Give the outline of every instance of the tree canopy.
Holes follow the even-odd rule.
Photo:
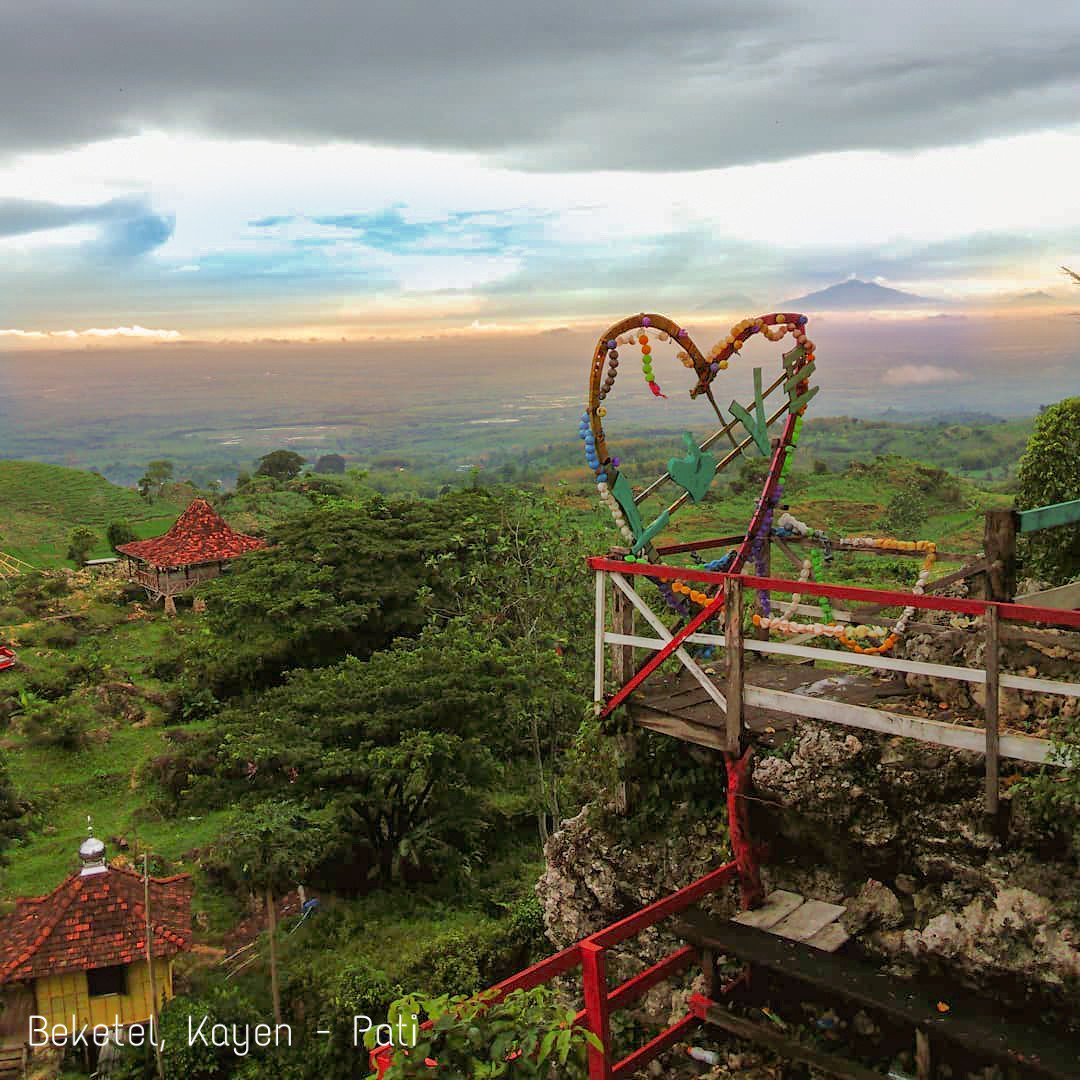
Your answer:
[[[266,476],[278,481],[285,482],[298,476],[307,460],[294,451],[280,449],[271,452],[260,458],[255,476]]]
[[[1064,400],[1048,408],[1036,419],[1035,428],[1020,462],[1018,474],[1019,484],[1016,506],[1022,510],[1068,501],[1080,498],[1080,396]],[[1080,525],[1070,525],[1038,532],[1026,537],[1025,550],[1026,570],[1055,583],[1068,581],[1080,573]]]

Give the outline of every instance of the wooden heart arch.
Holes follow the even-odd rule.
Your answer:
[[[752,447],[771,460],[763,488],[739,547],[721,559],[705,564],[704,569],[740,572],[749,558],[755,558],[758,576],[766,577],[764,557],[773,532],[810,538],[838,548],[917,551],[925,556],[913,593],[922,595],[937,554],[931,541],[903,541],[892,538],[842,537],[833,540],[785,512],[774,529],[774,515],[799,437],[806,408],[819,389],[809,384],[816,369],[814,345],[806,335],[807,316],[795,313],[774,313],[740,321],[705,356],[686,331],[664,315],[641,313],[614,324],[599,338],[591,364],[587,409],[581,416],[578,433],[585,445],[586,460],[595,475],[599,493],[630,548],[626,561],[661,562],[654,540],[668,525],[671,515],[689,500],[701,502],[718,472]],[[694,372],[691,399],[705,395],[721,426],[699,444],[690,432],[684,433],[687,455],[669,460],[667,472],[636,494],[618,459],[609,454],[604,426],[607,399],[619,374],[620,348],[640,346],[643,376],[653,395],[665,397],[653,372],[652,343],[673,343],[684,366]],[[834,622],[827,598],[820,602],[823,623],[806,623],[793,620],[801,599],[796,593],[778,618],[771,613],[769,595],[762,590],[755,625],[782,633],[831,636],[846,648],[862,653],[888,652],[903,635],[915,609],[907,606],[893,626],[845,626]],[[774,343],[791,334],[795,345],[782,355],[782,371],[764,388],[761,368],[754,368],[754,401],[747,407],[733,400],[728,407],[733,419],[727,421],[712,392],[713,382],[750,338],[760,333]],[[708,605],[710,597],[677,581],[656,583],[671,608],[686,616],[691,604]],[[640,505],[670,483],[683,491],[647,525]],[[803,562],[799,581],[821,580],[823,553],[815,549]],[[720,458],[711,448],[726,437],[731,446]],[[778,438],[770,438],[769,429],[782,419]]]
[[[595,474],[601,499],[607,504],[631,550],[631,557],[660,562],[653,540],[667,525],[672,514],[688,500],[701,501],[716,474],[750,448],[771,459],[765,486],[743,541],[727,569],[740,570],[752,552],[757,534],[771,525],[771,517],[801,426],[801,416],[819,388],[808,385],[815,370],[814,345],[806,336],[807,316],[795,313],[774,313],[741,321],[705,355],[686,331],[664,315],[642,313],[617,322],[601,335],[593,355],[586,412],[581,416],[579,435],[585,443],[586,459]],[[693,372],[694,383],[689,392],[691,399],[705,395],[722,426],[699,444],[686,432],[687,456],[670,460],[668,470],[636,495],[617,458],[609,454],[604,424],[606,401],[619,373],[620,348],[640,346],[644,379],[655,396],[664,396],[652,369],[652,347],[656,343],[673,343],[684,366]],[[775,343],[792,334],[794,347],[782,355],[782,371],[764,388],[761,368],[754,368],[755,400],[749,407],[731,401],[732,420],[726,420],[711,387],[718,374],[727,369],[746,341],[758,333]],[[653,521],[646,525],[638,507],[670,483],[684,489]],[[713,454],[710,448],[725,438],[732,444],[721,458]],[[776,444],[769,438],[769,428],[781,418],[785,419]]]

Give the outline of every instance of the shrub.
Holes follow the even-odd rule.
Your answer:
[[[41,644],[50,648],[64,648],[74,646],[79,641],[79,635],[77,631],[70,623],[56,621],[48,624],[38,633],[38,639]]]
[[[97,714],[84,702],[74,702],[69,700],[31,708],[25,715],[24,728],[31,745],[69,751],[78,749],[86,744],[88,731],[98,719]]]
[[[122,545],[133,541],[137,539],[136,533],[128,521],[121,519],[110,523],[106,532],[106,537],[111,549],[115,551]]]

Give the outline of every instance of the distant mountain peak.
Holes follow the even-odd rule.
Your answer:
[[[829,286],[821,290],[784,302],[783,310],[801,311],[856,310],[891,309],[936,304],[934,300],[874,283],[853,278],[846,281]]]

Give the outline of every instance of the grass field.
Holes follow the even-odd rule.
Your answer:
[[[44,568],[68,565],[65,558],[68,535],[76,526],[86,526],[99,535],[99,543],[91,553],[92,559],[111,555],[104,535],[109,524],[120,519],[128,521],[140,538],[159,534],[171,525],[181,508],[177,503],[161,500],[149,504],[134,491],[114,485],[99,475],[61,466],[29,461],[0,460],[0,549],[37,567]]]

